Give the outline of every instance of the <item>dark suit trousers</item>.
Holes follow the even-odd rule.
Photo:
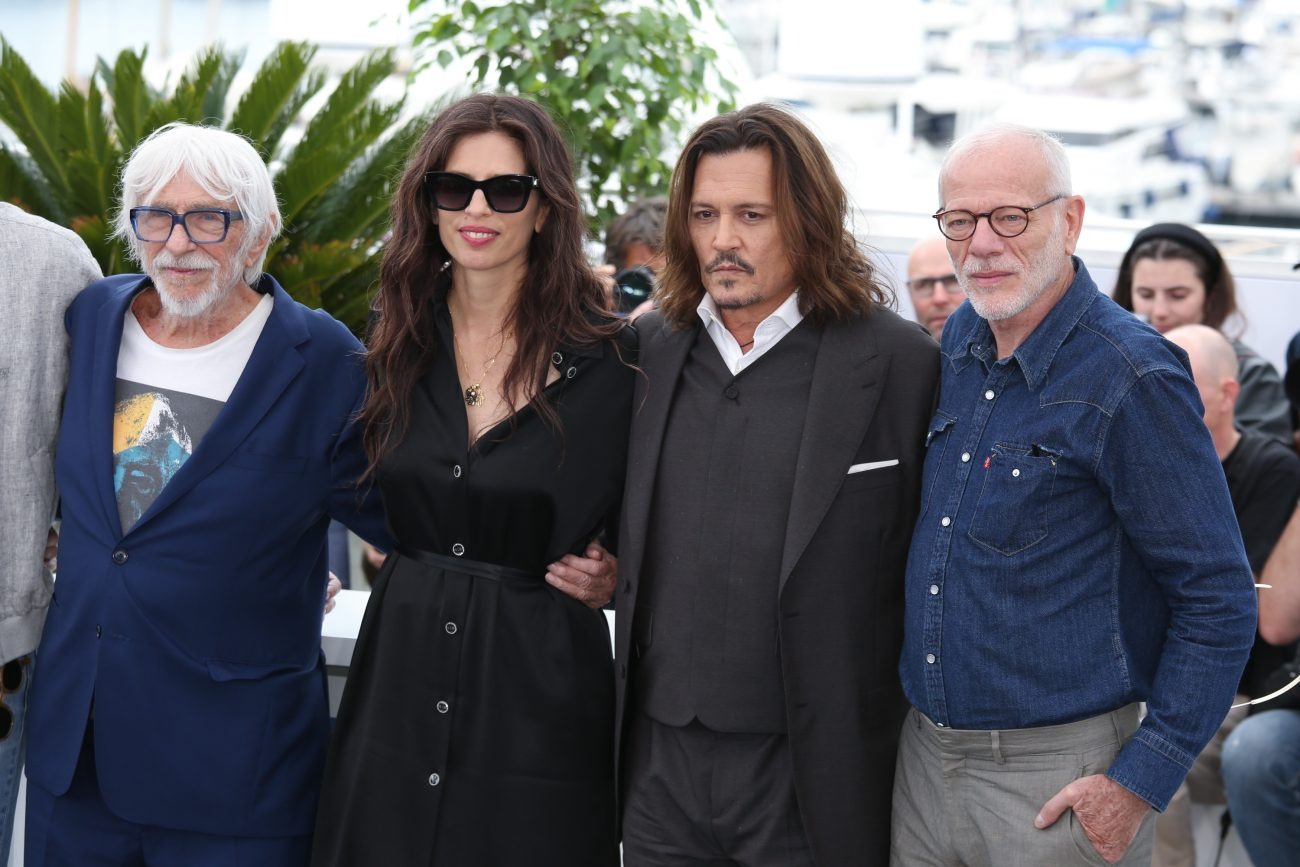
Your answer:
[[[624,867],[814,867],[795,796],[788,740],[784,734],[753,734],[714,732],[695,721],[684,727],[669,726],[637,713],[629,729],[623,823]]]
[[[113,814],[102,798],[96,774],[92,730],[89,725],[69,790],[59,797],[29,782],[26,810],[25,847],[25,867],[233,867],[305,867],[309,859],[311,835],[265,838],[229,837],[137,824]]]

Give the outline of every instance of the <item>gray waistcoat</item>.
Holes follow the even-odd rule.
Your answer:
[[[678,382],[664,437],[651,512],[643,587],[633,624],[638,660],[638,702],[642,711],[665,724],[684,725],[696,718],[714,731],[782,733],[786,726],[777,628],[779,572],[795,469],[820,331],[805,320],[738,377],[730,375],[708,333],[701,328]]]

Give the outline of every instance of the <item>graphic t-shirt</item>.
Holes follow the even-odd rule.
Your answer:
[[[115,486],[122,532],[130,530],[197,447],[214,422],[236,384],[269,317],[273,301],[266,294],[238,326],[214,342],[200,347],[180,349],[161,346],[148,337],[131,311],[127,310],[117,366],[113,443]]]

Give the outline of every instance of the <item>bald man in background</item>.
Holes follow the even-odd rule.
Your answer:
[[[909,256],[907,267],[908,278],[907,285],[912,303],[916,313],[916,321],[923,325],[937,341],[941,341],[943,329],[948,317],[965,299],[965,294],[958,281],[943,236],[924,238],[914,246]]]
[[[1201,325],[1187,325],[1170,331],[1164,336],[1187,352],[1196,384],[1204,405],[1203,417],[1224,468],[1231,499],[1252,571],[1258,580],[1300,498],[1300,457],[1279,442],[1265,435],[1237,428],[1233,411],[1239,389],[1237,356],[1230,342],[1217,330]],[[1247,714],[1247,707],[1231,709],[1225,721],[1198,758],[1187,778],[1157,821],[1153,867],[1194,867],[1197,861],[1191,826],[1191,803],[1225,804],[1221,759],[1224,742]],[[1271,645],[1258,634],[1239,687],[1237,703],[1269,693],[1267,677],[1296,655],[1296,644]]]

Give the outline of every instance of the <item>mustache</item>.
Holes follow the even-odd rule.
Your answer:
[[[705,267],[705,271],[712,272],[720,268],[725,265],[739,268],[750,274],[754,272],[753,266],[741,258],[738,254],[731,252],[723,252],[714,257]]]
[[[198,251],[191,251],[179,256],[175,255],[164,249],[158,252],[154,258],[154,266],[162,268],[178,268],[192,270],[215,270],[217,266],[216,262],[205,254]]]
[[[1020,263],[1015,260],[1006,260],[999,258],[978,260],[967,260],[961,267],[960,274],[964,276],[971,276],[989,272],[998,272],[1021,273],[1023,269]]]

